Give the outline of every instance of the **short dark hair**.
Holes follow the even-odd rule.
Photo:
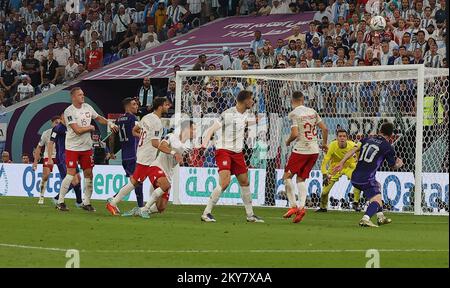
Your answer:
[[[61,118],[60,115],[56,115],[52,117],[51,120],[52,123],[55,122],[55,121],[60,119]]]
[[[152,112],[156,111],[159,107],[163,106],[166,101],[168,101],[169,100],[165,97],[158,97],[154,98],[152,105],[151,112]]]
[[[394,131],[394,127],[393,123],[387,122],[386,122],[382,124],[380,128],[380,133],[382,133],[384,135],[389,137],[392,136],[392,135]]]
[[[251,91],[245,90],[241,90],[243,91],[240,91],[236,98],[237,102],[241,103],[250,98],[253,97],[253,93]]]
[[[336,130],[336,135],[338,135],[340,133],[345,133],[348,137],[348,133],[347,130],[340,128]]]
[[[300,91],[294,91],[292,95],[292,98],[295,100],[299,100],[304,98],[304,94]]]
[[[23,154],[22,152],[22,157],[26,157],[25,156],[30,158],[30,154],[29,154],[25,152]]]
[[[122,103],[123,107],[125,107],[130,104],[133,100],[137,99],[135,98],[128,97],[124,99],[123,98]]]
[[[73,87],[70,91],[70,95],[73,96],[76,91],[81,90],[81,87]]]

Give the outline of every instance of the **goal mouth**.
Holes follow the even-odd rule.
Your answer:
[[[175,204],[206,204],[211,191],[218,183],[218,175],[215,160],[215,136],[207,147],[201,148],[201,138],[214,121],[220,118],[223,112],[236,104],[236,97],[240,90],[248,90],[253,93],[254,105],[249,110],[256,124],[246,128],[243,152],[249,171],[250,188],[255,206],[288,207],[288,202],[282,177],[287,160],[293,149],[285,144],[291,128],[288,115],[292,109],[291,100],[293,91],[301,91],[305,98],[305,105],[316,110],[329,129],[328,144],[337,138],[336,131],[341,128],[348,132],[348,139],[357,143],[361,138],[377,134],[382,123],[388,121],[394,123],[395,129],[391,142],[398,156],[404,160],[404,167],[397,171],[392,171],[385,162],[375,177],[380,184],[384,210],[396,212],[413,212],[417,214],[448,215],[448,112],[448,92],[449,70],[426,68],[422,65],[394,65],[388,66],[272,69],[228,71],[179,71],[176,75],[176,86],[175,116],[171,121],[174,125],[184,119],[192,119],[196,123],[197,135],[193,142],[193,148],[183,166],[178,169],[174,198]],[[321,152],[306,182],[308,189],[308,208],[319,208],[321,203],[331,210],[351,210],[355,196],[349,177],[343,174],[335,183],[328,196],[328,202],[323,197],[323,176],[321,165],[325,155]],[[226,205],[241,205],[240,190],[237,180],[233,177],[232,182],[217,203]],[[360,203],[363,209],[367,203],[363,193]],[[322,133],[318,128],[316,134],[321,144]]]

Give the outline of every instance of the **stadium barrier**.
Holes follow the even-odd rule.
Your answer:
[[[177,204],[202,205],[210,195],[218,180],[217,168],[189,167],[180,167],[175,175],[173,183],[176,183],[172,189],[169,200]],[[31,165],[23,164],[0,164],[0,196],[39,197],[39,187],[42,177],[42,165],[38,165],[38,169],[34,172]],[[414,180],[413,174],[408,172],[378,172],[377,179],[381,184],[384,201],[388,210],[399,212],[412,212],[411,198],[413,194]],[[121,187],[129,181],[121,165],[96,165],[94,169],[93,192],[92,199],[105,200],[119,191]],[[423,192],[424,206],[438,212],[445,212],[445,207],[441,207],[438,203],[445,203],[448,208],[449,196],[449,176],[445,173],[433,173],[433,175],[424,175]],[[330,192],[329,209],[344,209],[349,208],[352,187],[350,182],[342,176]],[[265,200],[265,185],[266,169],[250,169],[250,189],[255,206],[264,206]],[[230,185],[219,200],[218,205],[241,205],[240,188],[235,177],[233,177]],[[322,175],[320,171],[312,170],[310,178],[306,181],[309,199],[320,196],[322,189]],[[287,203],[284,193],[284,185],[282,179],[282,170],[278,168],[276,175],[276,184],[275,207],[286,207]],[[58,169],[56,165],[48,180],[46,197],[53,197],[60,191],[61,181]],[[144,199],[148,199],[148,192],[151,186],[147,179],[144,183]],[[137,200],[133,192],[123,200],[128,201]],[[74,194],[71,190],[67,197],[74,198]],[[427,179],[433,179],[433,183],[426,182]]]

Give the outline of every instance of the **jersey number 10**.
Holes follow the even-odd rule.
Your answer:
[[[363,160],[368,163],[372,163],[372,162],[379,151],[379,147],[373,144],[369,144],[367,143],[362,146],[362,151],[359,158],[359,161]]]

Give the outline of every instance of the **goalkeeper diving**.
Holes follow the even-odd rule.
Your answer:
[[[338,173],[332,176],[332,170],[344,157],[347,152],[348,152],[359,145],[348,139],[347,131],[343,129],[338,129],[336,133],[337,135],[337,139],[331,142],[328,150],[324,158],[321,166],[321,170],[323,177],[323,186],[320,203],[320,208],[315,212],[327,212],[329,193],[341,176],[345,175],[350,180],[357,163],[357,154],[353,155],[349,160],[345,162],[343,169]],[[360,194],[360,190],[354,187],[353,190],[354,197],[353,204],[353,209],[357,211],[361,211],[359,204]]]

